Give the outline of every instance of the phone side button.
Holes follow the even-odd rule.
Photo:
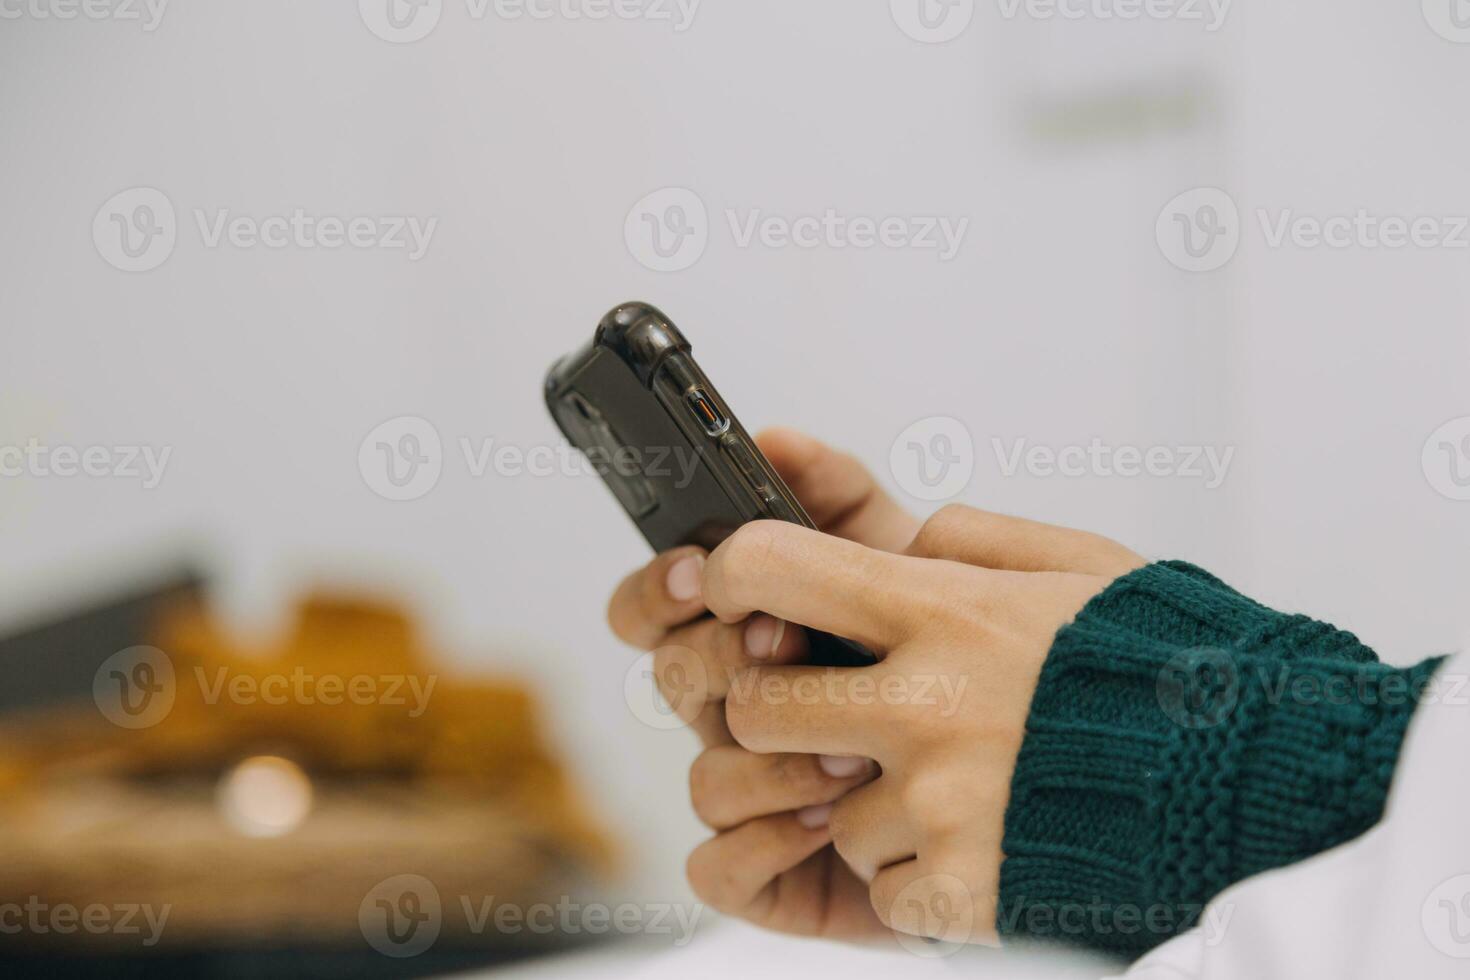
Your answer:
[[[744,478],[747,487],[762,499],[770,499],[773,491],[764,472],[748,449],[741,443],[731,440],[723,443],[722,448]]]

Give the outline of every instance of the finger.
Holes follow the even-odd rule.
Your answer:
[[[869,895],[875,912],[884,924],[898,932],[950,942],[998,945],[995,921],[998,872],[980,868],[980,858],[948,852],[931,859],[927,856],[893,865],[878,872],[870,884]]]
[[[757,444],[821,530],[878,549],[895,552],[902,550],[917,532],[920,522],[882,489],[865,466],[852,455],[838,451],[815,439],[792,429],[773,428],[756,435]]]
[[[737,746],[721,746],[709,749],[696,758],[690,772],[690,796],[696,815],[713,830],[727,830],[754,818],[833,802],[877,773],[871,761],[855,757],[822,757],[800,754],[757,755]]]
[[[689,722],[689,726],[695,733],[705,748],[726,745],[732,746],[736,744],[726,722],[723,702],[710,702]]]
[[[695,848],[686,865],[687,876],[696,896],[718,911],[747,916],[763,915],[763,907],[776,900],[775,883],[778,876],[797,865],[828,843],[830,839],[823,812],[809,811],[803,814],[787,813],[754,819],[732,830],[719,834]]]
[[[679,548],[660,554],[644,567],[626,577],[615,590],[607,610],[608,623],[615,635],[628,644],[642,650],[649,650],[660,644],[668,629],[702,615],[706,608],[699,594],[702,583],[701,570],[706,557],[703,550],[693,546]]]
[[[748,523],[739,528],[712,553],[704,567],[703,595],[707,607],[724,622],[735,622],[757,611],[857,641],[872,650],[887,651],[912,635],[934,610],[939,592],[936,572],[922,560],[889,554],[791,523],[767,520]]]
[[[829,820],[834,846],[853,871],[865,881],[871,881],[882,868],[914,858],[918,850],[919,834],[907,818],[898,793],[896,779],[880,778],[848,793],[835,803]]]
[[[807,654],[808,642],[804,631],[762,613],[737,623],[725,623],[710,616],[676,628],[667,634],[661,646],[686,648],[700,659],[705,686],[704,695],[713,700],[721,700],[726,696],[732,676],[751,666],[762,663],[781,664],[801,662]]]
[[[737,743],[755,753],[791,752],[838,756],[859,756],[876,760],[881,765],[890,758],[891,712],[883,703],[883,672],[876,667],[842,668],[790,667],[753,667],[735,676],[726,697],[726,722]]]
[[[1118,543],[1092,533],[979,510],[954,503],[941,509],[925,521],[905,553],[913,556],[956,561],[1001,570],[1029,572],[1059,571],[1116,577],[1146,564],[1144,559]]]

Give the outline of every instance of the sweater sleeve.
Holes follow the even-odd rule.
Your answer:
[[[1006,813],[997,925],[1004,936],[1061,939],[1133,957],[1193,925],[1206,902],[1232,883],[1262,871],[1292,864],[1360,834],[1380,818],[1406,726],[1440,660],[1402,669],[1383,664],[1351,634],[1302,616],[1274,612],[1186,562],[1161,562],[1115,581],[1055,636],[1034,696]]]

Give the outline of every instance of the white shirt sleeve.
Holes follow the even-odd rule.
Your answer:
[[[1317,977],[1344,980],[1470,978],[1470,656],[1467,652],[1440,666],[1414,715],[1398,762],[1383,821],[1363,836],[1299,864],[1255,876],[1221,893],[1207,908],[1198,926],[1139,959],[1126,974],[1127,980],[1309,980]]]

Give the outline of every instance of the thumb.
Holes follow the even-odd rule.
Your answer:
[[[852,455],[837,450],[801,432],[783,427],[765,430],[755,437],[756,443],[822,531],[881,550],[899,553],[912,541],[921,523],[883,490],[866,467]]]

